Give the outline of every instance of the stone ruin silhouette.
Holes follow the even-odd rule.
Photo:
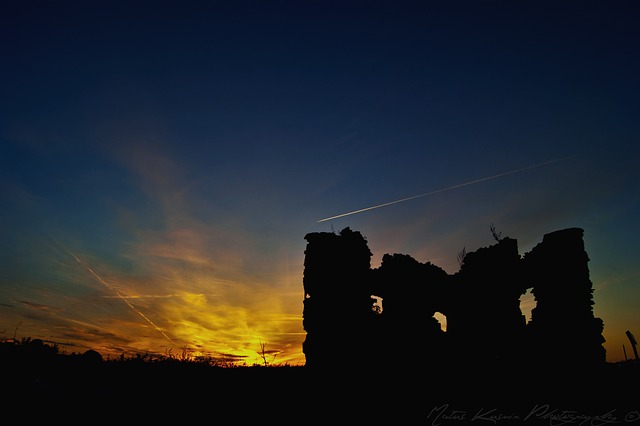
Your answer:
[[[421,263],[406,254],[384,254],[380,267],[371,269],[371,254],[366,239],[348,227],[339,232],[316,232],[305,235],[303,326],[306,333],[303,349],[308,367],[345,368],[342,353],[348,353],[354,364],[366,368],[402,364],[404,353],[419,353],[416,361],[423,365],[503,367],[563,365],[585,367],[605,364],[603,321],[593,315],[593,290],[581,228],[569,228],[545,234],[542,241],[521,257],[516,239],[494,235],[497,243],[460,256],[460,270],[451,275],[431,262]],[[537,304],[528,323],[520,308],[520,299],[530,289]],[[446,332],[434,315],[437,311],[446,317]],[[381,308],[376,302],[378,298],[383,299]]]

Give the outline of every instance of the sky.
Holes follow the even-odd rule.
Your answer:
[[[304,364],[302,315],[305,235],[312,232],[338,232],[346,227],[362,233],[372,251],[371,268],[379,267],[383,254],[401,253],[438,265],[453,275],[459,268],[457,255],[496,243],[490,229],[517,240],[522,256],[552,231],[570,227],[583,227],[596,315],[603,320],[608,362],[634,357],[625,330],[640,338],[640,272],[638,267],[640,124],[640,8],[634,1],[446,1],[92,1],[3,0],[0,9],[0,337],[42,339],[71,354],[94,349],[106,356],[144,354],[209,356],[242,363]],[[421,362],[413,341],[396,352],[407,362]],[[335,356],[355,364],[361,356],[335,348]],[[523,296],[521,307],[526,315],[535,304],[530,294]],[[558,358],[572,357],[571,347],[558,348]]]

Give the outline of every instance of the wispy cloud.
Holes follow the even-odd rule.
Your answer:
[[[203,203],[196,186],[191,184],[192,175],[167,153],[143,143],[126,145],[117,157],[131,173],[132,183],[145,195],[146,207],[139,209],[129,206],[119,207],[121,225],[129,239],[123,246],[122,257],[135,268],[129,273],[103,260],[90,268],[96,281],[108,285],[115,294],[104,293],[101,297],[114,300],[123,298],[144,317],[150,328],[164,331],[172,342],[155,342],[156,347],[177,350],[182,347],[197,348],[201,351],[231,354],[246,359],[256,359],[261,342],[266,342],[282,362],[301,362],[301,296],[279,284],[283,291],[291,293],[293,297],[285,297],[274,291],[273,272],[264,275],[261,268],[266,268],[260,257],[274,253],[264,252],[264,243],[255,235],[236,226],[240,218],[235,216],[232,208],[227,210],[213,203]],[[139,333],[140,325],[129,330],[130,345],[153,346],[150,333]],[[290,272],[281,265],[268,264],[270,271]],[[153,212],[153,221],[145,221],[143,214]],[[283,281],[296,286],[302,283],[290,283],[290,278],[282,277]],[[212,210],[201,210],[209,204]],[[114,321],[112,328],[119,329]]]

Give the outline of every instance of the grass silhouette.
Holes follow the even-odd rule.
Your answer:
[[[88,409],[99,414],[103,421],[121,422],[122,409],[126,406],[127,418],[143,421],[167,421],[180,413],[200,413],[212,418],[235,415],[241,424],[277,418],[279,423],[290,424],[348,421],[358,424],[389,422],[393,424],[475,424],[489,422],[493,424],[557,424],[561,422],[578,423],[584,418],[601,420],[606,416],[619,422],[636,421],[640,402],[628,384],[635,384],[640,376],[640,364],[636,362],[607,363],[601,369],[586,371],[568,369],[566,364],[554,371],[539,372],[529,366],[520,366],[518,372],[485,370],[463,366],[431,369],[424,366],[399,363],[373,372],[348,365],[328,371],[284,364],[268,364],[238,365],[205,357],[137,355],[103,359],[96,351],[66,354],[56,345],[38,339],[24,338],[19,340],[6,339],[0,343],[0,365],[2,369],[2,400],[6,406],[27,411],[33,419],[64,411],[69,417]]]

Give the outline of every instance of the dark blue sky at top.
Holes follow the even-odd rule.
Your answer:
[[[331,230],[322,218],[574,155],[579,157],[435,196],[336,220],[335,231],[349,225],[367,236],[378,260],[385,251],[399,251],[452,268],[457,250],[491,244],[490,222],[529,247],[558,226],[584,226],[604,281],[604,257],[625,272],[626,292],[637,272],[632,265],[638,207],[637,182],[640,76],[638,6],[631,1],[505,2],[497,1],[395,2],[331,1],[149,2],[4,1],[0,6],[0,177],[2,181],[3,263],[20,257],[5,282],[22,273],[35,237],[26,237],[37,230],[76,250],[84,250],[124,274],[145,270],[131,248],[157,237],[150,245],[194,230],[193,224],[215,224],[218,228],[198,250],[222,240],[220,250],[237,251],[261,265],[252,276],[259,276],[278,264],[292,275],[300,274],[306,233]]]
[[[298,172],[318,173],[341,158],[355,158],[362,181],[352,180],[357,186],[393,175],[406,185],[414,181],[415,169],[437,167],[467,170],[470,178],[484,171],[480,166],[497,170],[506,154],[516,166],[547,155],[547,144],[564,145],[556,150],[559,157],[600,147],[603,136],[631,145],[626,134],[637,111],[637,33],[628,6],[612,11],[606,6],[546,5],[516,6],[498,2],[426,3],[297,2],[197,3],[133,2],[104,4],[9,2],[4,26],[6,55],[3,119],[12,128],[38,122],[37,132],[55,138],[93,154],[89,140],[104,144],[114,143],[108,124],[115,122],[161,127],[164,135],[179,145],[170,153],[205,169],[226,161],[250,163],[267,160]],[[289,182],[297,176],[289,174],[280,178]]]

